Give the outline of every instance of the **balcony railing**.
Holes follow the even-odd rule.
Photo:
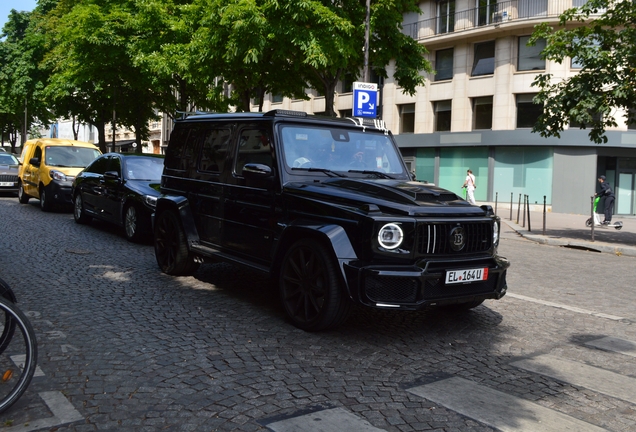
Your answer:
[[[588,0],[507,0],[509,1],[496,2],[492,1],[489,5],[471,9],[444,14],[425,20],[403,26],[403,33],[415,39],[420,40],[443,34],[454,33],[490,25],[498,25],[506,22],[537,19],[553,17],[557,17],[567,9],[582,6]]]

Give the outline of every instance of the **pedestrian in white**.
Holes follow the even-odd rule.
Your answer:
[[[476,205],[475,199],[474,196],[474,191],[476,187],[475,181],[475,177],[470,169],[468,169],[466,179],[462,187],[466,188],[467,192],[467,200],[470,204],[475,205]]]

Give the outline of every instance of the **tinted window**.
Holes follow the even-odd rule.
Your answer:
[[[223,171],[225,161],[227,157],[228,146],[230,142],[231,130],[229,129],[213,129],[205,131],[203,138],[203,143],[198,168],[203,171],[218,172]]]
[[[169,145],[166,154],[166,168],[179,169],[181,162],[182,154],[190,133],[190,128],[180,127],[177,124],[171,135]]]
[[[103,175],[108,169],[108,158],[107,156],[103,156],[98,158],[84,170],[87,172]]]
[[[242,173],[244,165],[248,163],[257,163],[273,167],[273,161],[269,135],[266,130],[260,129],[242,130],[239,140],[238,152],[235,172],[240,175]]]

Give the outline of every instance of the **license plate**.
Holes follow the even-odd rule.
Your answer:
[[[14,182],[0,182],[0,187],[9,187],[14,186]]]
[[[478,268],[476,269],[455,270],[447,271],[445,281],[446,284],[468,283],[473,282],[479,281],[483,281],[488,279],[488,268]]]

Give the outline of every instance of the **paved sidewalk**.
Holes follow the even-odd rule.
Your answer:
[[[525,221],[521,213],[517,221],[517,209],[513,206],[512,221],[510,217],[510,207],[498,207],[497,212],[503,222],[523,237],[538,243],[584,249],[621,255],[636,256],[636,216],[618,216],[614,215],[612,221],[623,221],[623,227],[620,231],[612,227],[594,227],[594,240],[592,240],[592,229],[585,226],[585,222],[591,216],[587,215],[545,212],[545,232],[544,228],[544,215],[543,210],[535,211],[538,206],[532,206],[530,214],[530,224],[526,213]]]

